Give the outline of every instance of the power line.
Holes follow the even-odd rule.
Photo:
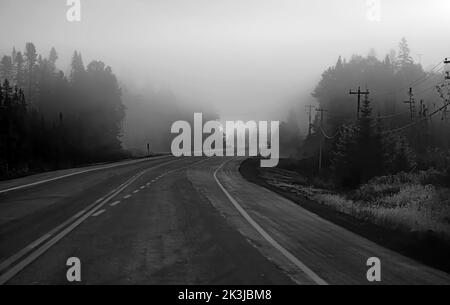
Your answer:
[[[350,88],[349,93],[351,95],[357,95],[357,118],[359,119],[360,114],[360,110],[361,96],[364,95],[367,99],[367,96],[370,94],[367,88],[366,91],[361,91],[360,87],[359,86],[357,91],[352,91]]]
[[[428,91],[432,89],[437,87],[438,86],[440,85],[433,85],[415,94],[418,95],[423,94],[423,93]]]
[[[407,111],[395,114],[383,116],[379,116],[376,118],[377,120],[388,119],[400,116],[405,115],[411,112],[409,110]]]
[[[340,130],[339,130],[332,136],[327,135],[322,126],[320,126],[319,129],[324,137],[327,139],[331,140],[336,138],[340,132]]]
[[[415,101],[413,92],[412,87],[410,87],[408,93],[409,99],[408,101],[404,101],[404,103],[409,104],[409,106],[411,121],[412,121],[414,117],[416,111],[415,106]]]
[[[426,117],[409,124],[405,125],[406,126],[401,127],[391,130],[383,132],[383,134],[397,133],[398,132],[404,130],[420,123],[427,120],[429,118],[430,118],[441,111],[447,108],[450,104],[450,101],[443,106],[434,111],[428,115]]]
[[[375,93],[378,97],[388,95],[392,95],[417,84],[425,81],[431,78],[433,78],[437,76],[437,75],[432,73],[438,73],[442,71],[445,67],[445,66],[440,67],[436,72],[435,69],[440,66],[444,62],[440,61],[424,76],[422,76],[406,85],[405,86],[395,90],[386,92],[378,93],[380,94]]]

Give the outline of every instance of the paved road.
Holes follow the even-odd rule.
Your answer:
[[[74,172],[48,174],[44,177],[31,177],[0,187],[0,284],[66,284],[66,262],[69,257],[77,257],[81,260],[82,283],[87,284],[366,284],[366,260],[373,256],[380,257],[382,266],[382,284],[450,284],[450,278],[448,274],[427,267],[384,248],[320,218],[276,194],[244,180],[238,173],[239,159],[211,158],[182,158],[164,157],[136,162],[129,162]]]

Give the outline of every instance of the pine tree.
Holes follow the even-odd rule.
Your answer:
[[[340,71],[343,67],[343,64],[341,56],[340,55],[336,64],[335,69],[336,71]]]
[[[34,99],[35,91],[35,83],[36,81],[35,76],[37,60],[38,58],[34,44],[29,42],[30,43],[26,43],[25,52],[24,54],[26,59],[26,76],[27,94],[27,98],[30,103],[32,103]]]
[[[334,145],[332,156],[331,168],[341,185],[348,187],[353,187],[368,180],[382,171],[383,165],[383,156],[381,136],[380,131],[374,128],[372,113],[371,101],[367,97],[363,102],[361,109],[361,116],[355,125],[346,125],[341,130],[338,138]]]
[[[334,147],[331,153],[331,169],[340,185],[347,187],[352,187],[358,184],[358,167],[354,160],[354,158],[357,153],[357,126],[353,124],[347,124],[341,127],[338,137],[334,144]]]
[[[76,51],[75,51],[73,56],[72,59],[71,66],[70,81],[73,83],[78,83],[82,80],[84,76],[86,71],[83,62],[81,54]]]
[[[16,60],[17,53],[15,47],[13,47],[12,56],[11,56],[12,58],[12,62],[14,66],[16,62]]]
[[[410,51],[407,40],[403,37],[399,45],[398,63],[400,67],[405,67],[409,65],[413,64],[413,60],[410,55]]]
[[[15,62],[14,81],[17,86],[21,88],[25,88],[25,66],[24,68],[25,62],[23,56],[21,52],[17,52]]]
[[[5,56],[7,55],[3,56],[1,61],[0,64],[0,79],[11,79],[13,74],[13,64],[11,56]]]
[[[364,182],[381,173],[383,161],[383,154],[381,149],[382,145],[379,125],[374,128],[374,121],[372,117],[372,111],[371,102],[367,96],[363,101],[361,111],[361,116],[358,122],[358,158],[357,158],[361,171],[361,182]]]
[[[48,59],[48,60],[53,67],[56,68],[56,62],[58,58],[58,55],[54,47],[52,47],[50,51],[50,53]]]
[[[391,60],[389,55],[386,55],[384,60],[383,63],[385,66],[390,67],[391,67]]]

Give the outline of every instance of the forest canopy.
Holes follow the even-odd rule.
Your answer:
[[[450,129],[448,125],[450,114],[448,83],[446,76],[447,66],[442,57],[429,71],[425,71],[421,64],[413,61],[407,41],[404,37],[400,42],[398,52],[392,51],[381,59],[377,58],[373,49],[366,57],[354,55],[348,60],[339,57],[336,64],[325,71],[313,94],[319,105],[316,117],[313,123],[314,132],[305,141],[303,148],[304,153],[313,153],[314,162],[319,163],[319,149],[321,158],[321,170],[330,173],[341,186],[354,186],[367,181],[375,176],[411,170],[417,168],[431,168],[450,169]],[[360,103],[358,107],[358,90],[360,94]]]
[[[122,150],[120,138],[125,111],[118,82],[110,67],[99,61],[92,61],[85,67],[80,53],[75,51],[73,55],[69,75],[65,75],[56,65],[59,55],[53,47],[46,56],[38,54],[33,43],[27,43],[23,51],[18,51],[14,48],[10,55],[5,55],[1,58],[0,71],[1,84],[0,89],[0,176],[13,176],[33,171],[58,168],[93,162],[112,160],[124,157],[126,153]]]

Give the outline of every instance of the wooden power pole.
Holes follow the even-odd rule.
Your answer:
[[[413,90],[410,86],[408,93],[409,99],[408,101],[404,101],[404,103],[409,104],[409,107],[411,119],[412,120],[414,119],[415,109],[415,102],[414,97]]]
[[[322,155],[324,140],[323,130],[324,112],[327,112],[328,110],[322,108],[318,108],[317,110],[316,108],[316,112],[320,112],[320,127],[322,136],[321,138],[319,152],[319,165],[318,163],[319,172],[321,171],[322,167]]]
[[[349,94],[352,95],[357,95],[357,118],[358,120],[360,116],[361,100],[361,96],[364,95],[367,97],[369,95],[369,91],[367,88],[366,91],[361,91],[360,87],[359,86],[357,91],[349,90]]]
[[[306,108],[308,109],[307,113],[308,112],[309,119],[308,132],[308,137],[311,136],[312,130],[312,109],[316,106],[311,105],[307,105]]]

